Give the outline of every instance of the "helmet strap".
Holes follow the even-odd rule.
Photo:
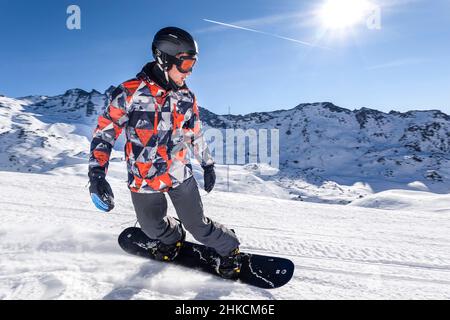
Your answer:
[[[164,77],[167,83],[171,83],[170,79],[169,78],[167,67],[164,67],[164,64],[162,62],[160,57],[157,57],[156,60],[156,66],[164,73]],[[168,66],[168,63],[166,63],[165,66]]]
[[[164,73],[166,81],[169,82],[169,77],[168,73],[169,63],[168,63],[166,58],[164,62],[161,57],[162,56],[157,56],[157,64],[158,66]]]
[[[158,56],[156,60],[157,60],[157,64],[159,68],[160,68],[163,72],[165,68],[164,67],[165,64],[164,63],[161,58],[161,57]]]

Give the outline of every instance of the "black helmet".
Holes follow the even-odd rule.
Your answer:
[[[167,27],[158,31],[154,37],[152,47],[153,56],[158,63],[164,70],[168,70],[174,62],[175,56],[181,53],[186,53],[194,57],[198,54],[198,47],[196,42],[190,34],[184,30],[176,27]]]

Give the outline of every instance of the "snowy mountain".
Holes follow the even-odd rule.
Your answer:
[[[266,176],[260,173],[261,166],[251,164],[244,167],[248,185],[251,189],[253,181],[268,182],[284,190],[277,197],[315,202],[348,203],[376,192],[397,188],[445,193],[450,191],[450,116],[436,110],[385,113],[365,108],[353,111],[336,106],[331,103],[298,104],[294,109],[238,115],[217,115],[201,107],[201,116],[206,128],[227,129],[279,129],[280,169],[276,175]],[[1,150],[0,166],[1,170],[29,172],[45,172],[67,164],[86,163],[90,137],[97,117],[106,106],[111,87],[103,94],[93,89],[90,93],[80,89],[73,89],[55,97],[33,96],[13,99],[0,96],[0,132]],[[121,157],[123,140],[116,144],[117,153],[112,156],[118,161]],[[227,185],[227,190],[233,191],[233,181]],[[239,183],[242,187],[242,178]]]
[[[329,190],[335,188],[337,196],[345,202],[367,194],[369,190],[354,188],[360,182],[368,182],[378,191],[389,189],[394,185],[404,188],[421,188],[438,192],[448,192],[450,173],[450,117],[439,111],[412,111],[405,113],[395,112],[385,113],[375,110],[364,108],[352,111],[338,107],[330,103],[300,104],[294,109],[262,113],[255,113],[243,116],[217,116],[210,112],[203,112],[203,119],[210,127],[251,129],[278,128],[280,133],[280,160],[281,172],[275,179],[288,186],[292,194],[298,194],[301,198],[314,201],[314,194],[305,193],[305,187],[324,186]]]
[[[106,105],[107,96],[94,90],[89,93],[80,89],[73,89],[55,97],[39,96],[31,96],[15,99],[0,96],[0,170],[28,172],[45,172],[65,165],[86,162],[89,149],[89,138],[93,130],[97,116]]]

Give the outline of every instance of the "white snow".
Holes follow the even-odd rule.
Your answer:
[[[430,198],[425,192],[403,193],[403,201],[411,205],[403,210],[392,211],[350,206],[307,203],[270,197],[221,191],[226,188],[222,181],[210,195],[202,191],[205,214],[236,230],[241,242],[243,251],[275,255],[292,259],[296,267],[293,279],[284,287],[273,290],[264,290],[224,280],[200,272],[127,255],[117,246],[117,237],[121,230],[135,224],[135,217],[125,179],[123,162],[112,162],[109,179],[116,196],[116,208],[108,214],[98,211],[91,202],[87,191],[86,164],[63,167],[48,174],[0,172],[0,299],[446,299],[450,298],[450,233],[449,212],[442,209],[446,198]],[[412,199],[423,200],[423,206],[417,207]],[[174,208],[170,205],[168,214],[175,215]],[[232,170],[232,179],[241,179],[239,173],[235,176]],[[398,197],[398,193],[393,191],[391,198]],[[226,168],[219,168],[220,176]]]
[[[404,190],[397,190],[393,189],[393,190],[386,191],[370,195],[360,200],[357,200],[348,205],[353,206],[357,206],[369,208],[375,208],[389,210],[406,210],[426,212],[439,212],[448,214],[450,218],[450,194],[438,194],[427,192]]]

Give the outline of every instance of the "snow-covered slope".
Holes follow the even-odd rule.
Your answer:
[[[134,225],[135,217],[124,178],[122,163],[112,162],[110,181],[116,195],[116,208],[109,214],[102,213],[91,204],[86,186],[85,165],[76,165],[59,169],[48,174],[0,172],[0,299],[368,299],[450,299],[450,226],[447,212],[423,212],[419,210],[389,211],[346,206],[308,203],[215,190],[203,198],[206,215],[235,229],[242,242],[242,250],[258,253],[266,253],[286,257],[294,261],[296,270],[292,281],[284,287],[274,290],[263,290],[224,280],[198,272],[127,255],[117,246],[117,236],[124,227]],[[174,208],[170,205],[168,214],[175,215]]]
[[[349,206],[357,206],[369,208],[375,208],[389,210],[399,210],[403,211],[407,210],[424,212],[429,211],[445,213],[450,215],[450,194],[438,194],[427,192],[404,190],[396,190],[394,189],[374,194],[353,202]]]
[[[268,169],[266,165],[217,166],[217,185],[211,194],[202,194],[206,215],[235,229],[242,242],[242,250],[258,253],[268,253],[291,258],[297,267],[293,280],[283,288],[268,291],[226,281],[194,271],[128,256],[117,246],[117,236],[123,228],[135,224],[135,217],[126,183],[126,172],[121,153],[123,142],[119,141],[112,156],[108,177],[116,197],[116,208],[109,214],[99,212],[91,202],[87,188],[87,162],[90,138],[97,117],[105,106],[110,88],[104,94],[74,89],[56,97],[34,96],[15,99],[0,96],[0,299],[339,299],[360,298],[407,299],[450,299],[450,233],[448,195],[450,185],[449,146],[450,118],[439,111],[396,113],[388,114],[366,109],[351,111],[326,103],[300,105],[294,109],[240,116],[219,116],[202,108],[201,113],[206,127],[254,129],[279,128],[281,169],[271,176],[260,174]],[[195,177],[202,184],[202,170],[194,165]],[[322,204],[293,201],[289,199],[333,203]],[[169,214],[176,214],[169,203]]]

